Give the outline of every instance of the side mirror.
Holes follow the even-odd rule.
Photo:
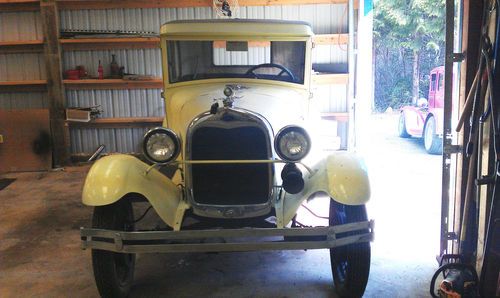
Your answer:
[[[424,108],[428,106],[428,100],[424,98],[421,98],[417,100],[417,107],[422,108]]]

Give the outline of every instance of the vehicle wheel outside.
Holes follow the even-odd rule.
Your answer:
[[[438,137],[436,134],[436,122],[434,117],[430,116],[427,120],[424,129],[424,144],[426,151],[430,154],[441,154],[442,152],[442,138]]]
[[[403,113],[400,113],[398,128],[398,133],[399,137],[403,138],[407,138],[411,137],[408,133],[406,127],[405,118]]]
[[[103,297],[127,297],[132,285],[135,265],[135,254],[122,253],[118,253],[96,249],[92,249],[92,261],[94,276],[99,293]],[[92,227],[96,228],[118,230],[129,231],[133,231],[133,211],[131,202],[127,199],[122,199],[110,205],[95,207],[92,220]]]
[[[368,282],[370,268],[371,250],[369,241],[363,243],[353,244],[330,249],[330,257],[332,273],[336,292],[341,297],[362,297]],[[331,199],[330,205],[329,225],[332,226],[367,220],[366,205],[355,206],[351,206],[338,203]]]

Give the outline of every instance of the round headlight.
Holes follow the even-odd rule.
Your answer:
[[[309,152],[311,146],[311,142],[309,137],[307,133],[303,128],[296,126],[287,126],[280,130],[276,136],[274,144],[275,145],[275,149],[280,158],[289,161],[298,161],[304,158]]]
[[[143,141],[143,152],[147,159],[155,163],[164,164],[176,159],[180,152],[180,141],[178,137],[172,130],[163,127],[159,127],[149,130],[145,135]]]

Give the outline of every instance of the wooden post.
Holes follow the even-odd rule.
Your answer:
[[[65,125],[65,92],[62,77],[61,48],[59,42],[59,17],[57,4],[55,0],[42,0],[40,3],[40,10],[45,43],[44,50],[47,78],[47,87],[49,102],[49,114],[52,139],[52,144],[53,164],[55,167],[62,166],[68,163],[69,157],[69,145],[67,129]]]

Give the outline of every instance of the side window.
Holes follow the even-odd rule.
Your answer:
[[[436,74],[432,74],[431,77],[430,87],[430,91],[437,91],[435,90],[436,86]]]
[[[444,75],[442,72],[439,76],[439,82],[438,89],[439,91],[443,90],[444,86]]]

